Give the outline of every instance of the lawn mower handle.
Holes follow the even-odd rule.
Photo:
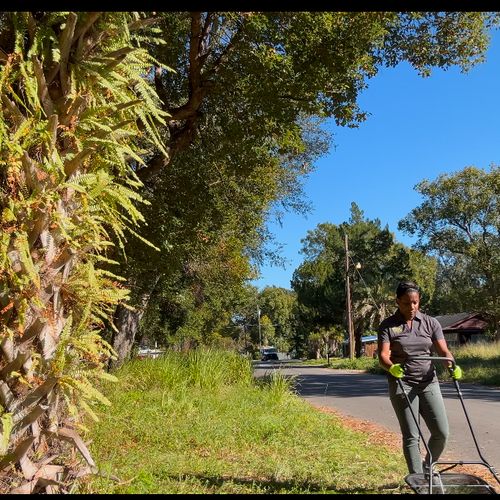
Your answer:
[[[455,368],[456,364],[455,360],[451,358],[436,356],[408,356],[405,361],[417,360],[421,360],[442,361],[447,361],[451,362],[451,367],[448,368],[452,370]],[[400,364],[404,365],[404,362]]]

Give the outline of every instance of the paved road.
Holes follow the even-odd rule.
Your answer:
[[[283,374],[296,376],[296,389],[301,396],[315,405],[333,408],[346,415],[378,424],[391,431],[399,433],[399,426],[388,397],[386,377],[352,370],[336,370],[302,365],[291,361],[282,363],[260,362],[254,365],[254,375],[258,377],[275,370],[281,370]],[[460,387],[465,405],[475,436],[484,459],[500,473],[500,389],[461,383]],[[441,385],[450,425],[450,437],[445,456],[451,460],[475,461],[480,459],[463,409],[453,383],[442,383]],[[423,434],[429,436],[424,423]]]

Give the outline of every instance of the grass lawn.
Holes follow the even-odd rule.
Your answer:
[[[136,360],[129,363],[116,373],[120,382],[107,384],[103,390],[112,403],[111,407],[98,406],[95,410],[101,421],[89,424],[90,450],[100,469],[100,474],[80,481],[76,493],[398,493],[411,491],[404,483],[406,467],[398,445],[391,449],[371,443],[367,434],[349,429],[338,416],[320,412],[291,392],[286,378],[277,374],[258,382],[253,380],[250,362],[236,354],[214,351],[199,351],[187,354],[172,353],[155,360]]]

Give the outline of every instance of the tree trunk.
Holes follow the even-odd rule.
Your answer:
[[[355,330],[354,334],[355,340],[355,357],[358,358],[362,356],[362,350],[363,348],[361,339],[363,330],[363,326],[362,324],[358,324],[356,329]]]
[[[159,280],[161,275],[158,274],[149,282],[147,288],[140,293],[132,310],[120,304],[116,309],[114,317],[114,324],[117,329],[113,336],[112,345],[117,355],[117,359],[110,359],[109,366],[110,369],[117,369],[129,358],[142,317],[147,307],[152,294]]]

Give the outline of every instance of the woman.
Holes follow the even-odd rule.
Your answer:
[[[439,321],[419,311],[420,294],[418,286],[412,282],[401,282],[398,286],[396,292],[397,311],[391,316],[381,322],[378,333],[378,351],[379,363],[388,373],[388,382],[390,399],[400,425],[403,441],[403,453],[410,473],[422,473],[424,464],[430,463],[427,455],[423,465],[419,447],[420,435],[404,394],[396,379],[400,378],[410,401],[415,417],[421,415],[430,432],[428,445],[431,455],[432,462],[437,461],[444,450],[449,432],[448,420],[434,364],[429,360],[406,360],[412,356],[430,356],[433,347],[439,356],[454,359],[448,348]],[[452,376],[458,380],[462,375],[461,370],[456,364]],[[452,362],[445,362],[451,368]]]

